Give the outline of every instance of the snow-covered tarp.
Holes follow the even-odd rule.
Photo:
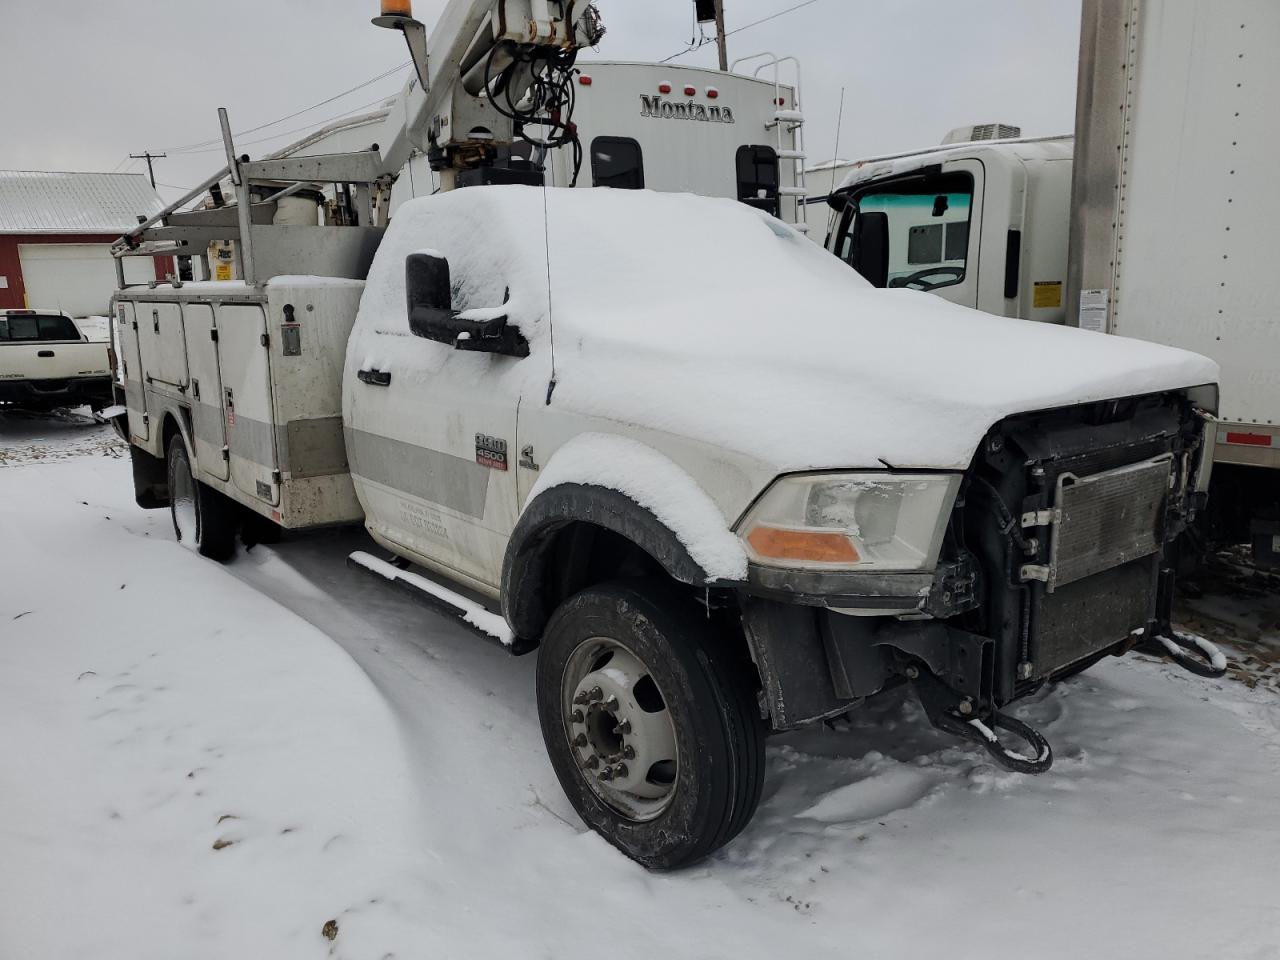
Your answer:
[[[774,218],[729,200],[617,190],[546,190],[514,186],[475,188],[411,201],[400,208],[374,262],[351,349],[358,357],[405,376],[430,376],[439,370],[450,346],[411,341],[405,307],[405,257],[428,246],[449,257],[457,310],[502,306],[532,344],[533,358],[505,365],[492,386],[542,399],[550,373],[545,358],[554,335],[555,409],[657,431],[737,452],[786,470],[838,467],[966,467],[980,439],[995,421],[1015,413],[1215,382],[1218,367],[1199,355],[1149,343],[978,313],[914,291],[874,289],[849,267]],[[493,357],[468,358],[473,377],[490,375]]]

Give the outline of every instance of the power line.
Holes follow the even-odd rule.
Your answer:
[[[312,105],[258,126],[239,131],[233,135],[240,137],[261,131],[298,117],[313,110],[331,103],[359,90],[366,88],[399,72],[412,65],[412,61],[407,61],[359,84]],[[221,138],[215,138],[210,140],[179,146],[165,148],[167,151],[175,153],[200,152],[210,152],[199,149],[221,144]]]
[[[724,34],[725,38],[760,25],[819,2],[819,0],[802,0],[804,1],[770,15],[728,31]],[[708,44],[715,42],[713,38],[702,36],[696,44],[692,44],[685,50],[674,54],[658,62],[665,63],[693,52]]]

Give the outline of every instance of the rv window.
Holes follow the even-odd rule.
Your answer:
[[[854,195],[852,206],[840,222],[835,251],[857,269],[858,250],[855,241],[857,216],[878,212],[887,216],[889,228],[888,286],[928,290],[963,283],[967,275],[970,220],[973,192],[973,179],[966,174],[954,174],[938,177],[910,178],[873,185]]]
[[[622,189],[644,189],[644,177],[642,151],[638,142],[630,138],[600,136],[594,139],[591,145],[591,163],[594,186]]]
[[[741,146],[736,153],[736,170],[739,200],[775,216],[779,215],[778,189],[779,185],[779,161],[775,150],[768,145]]]

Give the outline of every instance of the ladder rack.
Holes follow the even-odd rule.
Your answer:
[[[792,184],[788,186],[779,183],[779,214],[784,215],[789,211],[783,200],[790,199],[791,224],[801,232],[808,233],[805,203],[808,193],[806,184],[807,156],[804,146],[805,117],[802,110],[802,70],[799,60],[793,56],[780,57],[770,52],[763,52],[736,60],[730,67],[730,72],[736,72],[737,65],[764,58],[751,75],[759,80],[761,72],[773,68],[775,115],[764,127],[775,134],[777,156],[780,162],[787,161],[792,164]],[[788,62],[794,67],[795,77],[792,109],[786,109],[781,78],[781,66]],[[787,145],[784,136],[791,137],[791,146]]]
[[[389,193],[391,179],[382,173],[382,159],[376,147],[351,153],[252,161],[247,156],[237,157],[225,109],[218,110],[228,162],[221,170],[113,243],[118,289],[125,290],[124,256],[167,256],[200,258],[206,277],[211,276],[208,251],[211,243],[232,242],[242,281],[250,285],[262,284],[276,275],[301,274],[364,279],[386,225],[376,221],[374,198]],[[355,224],[275,224],[277,203],[301,190],[328,185],[343,186],[354,198]],[[180,209],[207,192],[220,199],[220,183],[229,178],[236,191],[235,203],[185,211]],[[268,189],[267,197],[254,201],[252,186]]]

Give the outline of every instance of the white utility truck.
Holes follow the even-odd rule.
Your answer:
[[[1044,736],[1004,711],[1009,704],[1106,656],[1142,647],[1211,676],[1225,669],[1220,653],[1171,629],[1173,539],[1191,522],[1209,476],[1207,418],[1215,409],[1217,367],[1201,356],[1162,346],[977,314],[920,294],[878,291],[779,219],[732,200],[641,191],[482,184],[531,172],[498,164],[517,121],[493,115],[492,96],[534,105],[554,119],[543,142],[570,136],[563,91],[574,80],[574,49],[599,37],[593,9],[578,4],[480,0],[449,5],[427,53],[420,26],[403,14],[381,20],[406,32],[423,80],[389,130],[387,152],[253,162],[237,156],[225,127],[230,175],[246,189],[336,183],[353,202],[349,223],[273,224],[273,201],[188,213],[169,209],[119,242],[120,255],[197,254],[215,239],[231,239],[244,280],[123,287],[116,298],[128,435],[139,503],[171,508],[178,537],[209,557],[230,557],[239,527],[303,529],[361,521],[392,560],[356,553],[352,562],[449,609],[517,654],[538,650],[537,697],[544,742],[558,778],[583,820],[632,858],[653,868],[686,865],[724,845],[750,821],[762,791],[765,735],[839,715],[880,692],[909,683],[938,727],[980,744],[1009,769],[1044,772],[1053,758]],[[382,203],[408,151],[407,138],[451,165],[442,180],[479,185],[411,201],[384,227]]]
[[[1084,1],[1075,136],[1035,140],[1007,139],[962,143],[859,162],[833,197],[828,246],[878,286],[904,285],[995,314],[1069,325],[1182,347],[1210,356],[1222,366],[1222,394],[1213,487],[1203,529],[1213,541],[1251,541],[1258,563],[1280,567],[1280,302],[1262,282],[1280,255],[1280,194],[1270,185],[1280,144],[1280,55],[1280,5],[1269,0],[1230,0],[1210,6],[1164,0]],[[992,126],[982,132],[997,137],[1009,132]],[[1021,358],[1020,362],[1055,362],[1050,358]]]
[[[32,411],[48,411],[57,408],[87,405],[97,411],[112,403],[110,344],[107,334],[88,327],[88,332],[80,328],[70,315],[61,312],[24,309],[0,309],[0,405],[9,405]]]

